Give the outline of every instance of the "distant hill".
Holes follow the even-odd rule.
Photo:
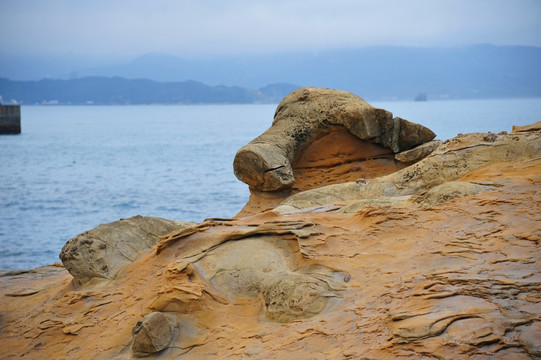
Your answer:
[[[14,81],[7,79],[0,79],[0,95],[5,103],[13,101],[25,104],[156,104],[190,104],[227,103],[231,104],[250,103],[277,103],[286,95],[298,87],[290,84],[272,84],[257,90],[248,89],[235,86],[210,86],[195,81],[173,82],[159,82],[142,79],[131,80],[118,77],[85,77],[80,79],[62,80],[47,79],[36,81]]]
[[[183,58],[160,54],[148,54],[122,64],[90,67],[70,58],[45,61],[37,59],[29,60],[0,58],[0,78],[39,80],[38,73],[41,66],[43,76],[68,79],[94,76],[133,79],[143,78],[163,82],[181,82],[193,80],[212,86],[223,86],[259,89],[271,83],[283,83],[341,89],[350,91],[368,100],[401,99],[412,99],[419,93],[426,93],[428,99],[455,98],[541,97],[541,47],[515,46],[471,45],[462,47],[442,48],[380,46],[307,52],[303,51],[262,54],[229,55]]]

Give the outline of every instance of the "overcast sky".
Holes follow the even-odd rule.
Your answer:
[[[451,46],[481,43],[490,43],[498,45],[524,45],[541,46],[541,0],[272,0],[91,0],[87,1],[69,0],[0,0],[0,55],[74,54],[101,57],[136,56],[151,52],[172,54],[179,56],[203,54],[247,52],[270,52],[295,49],[314,50],[372,45]]]

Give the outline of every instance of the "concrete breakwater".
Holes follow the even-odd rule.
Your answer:
[[[21,134],[21,118],[20,105],[0,105],[0,134]]]

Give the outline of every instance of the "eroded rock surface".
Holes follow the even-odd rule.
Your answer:
[[[169,271],[186,273],[192,277],[196,276],[209,285],[206,291],[211,291],[221,301],[226,303],[238,297],[249,297],[263,300],[266,319],[281,322],[285,322],[313,317],[324,310],[330,297],[341,297],[341,293],[345,288],[343,278],[345,274],[306,261],[298,242],[302,239],[318,235],[320,230],[310,221],[273,219],[275,215],[267,214],[259,224],[246,224],[229,228],[227,223],[212,222],[200,224],[196,227],[168,235],[156,248],[159,253],[180,241],[184,242],[175,252],[176,259],[175,264]],[[168,294],[164,299],[159,299],[154,309],[164,311],[178,311],[179,302]]]
[[[44,272],[40,275],[24,273],[4,276],[0,283],[1,339],[5,358],[70,358],[91,358],[99,353],[104,358],[129,359],[131,355],[132,327],[146,315],[156,311],[173,315],[179,331],[159,355],[161,359],[242,358],[314,358],[315,354],[323,359],[364,358],[388,359],[430,357],[446,359],[529,359],[539,353],[538,335],[541,298],[540,251],[541,159],[488,164],[463,176],[461,182],[487,184],[495,180],[501,185],[477,194],[455,198],[427,208],[411,206],[364,206],[354,213],[308,213],[285,215],[270,212],[231,221],[210,221],[166,236],[158,246],[122,269],[109,286],[79,290],[71,286],[71,276],[65,271]],[[276,287],[273,280],[282,278],[281,285]]]
[[[139,357],[154,354],[166,349],[173,339],[175,335],[175,329],[176,325],[169,315],[159,312],[152,312],[152,313],[145,315],[142,320],[138,321],[132,331],[133,339],[131,347],[134,355]]]
[[[415,148],[408,150],[395,154],[395,159],[403,163],[412,164],[421,160],[428,156],[442,144],[442,141],[438,140],[431,141],[415,147]]]
[[[191,223],[174,221],[153,217],[134,216],[128,219],[122,219],[111,223],[103,224],[89,231],[84,232],[69,240],[64,246],[60,254],[63,264],[73,277],[76,284],[81,285],[93,279],[112,279],[122,267],[136,260],[146,251],[156,244],[162,236],[175,230],[193,225]]]
[[[536,131],[540,131],[541,129],[541,121],[539,121],[537,122],[529,125],[519,126],[513,126],[512,129],[512,133],[529,132]]]
[[[364,202],[368,199],[381,199],[408,196],[415,194],[421,194],[436,186],[459,179],[474,170],[494,163],[521,160],[531,160],[539,158],[541,151],[541,132],[534,131],[512,134],[491,135],[489,140],[486,134],[477,133],[459,136],[446,141],[427,157],[412,165],[389,175],[383,176],[368,182],[352,182],[327,186],[292,195],[280,204],[275,210],[281,212],[290,212],[295,210],[320,206],[326,204],[349,204],[356,201]]]
[[[304,88],[296,90],[284,98],[277,108],[272,127],[237,152],[233,165],[236,176],[255,190],[262,191],[277,191],[291,188],[295,182],[293,166],[306,146],[323,131],[336,127],[344,128],[359,139],[379,144],[395,153],[408,149],[431,140],[436,136],[433,132],[422,126],[397,117],[393,118],[392,113],[371,106],[358,96],[345,91],[315,88]]]
[[[433,187],[420,196],[420,202],[422,206],[428,207],[460,197],[475,195],[487,191],[493,190],[495,186],[499,186],[496,184],[480,184],[461,181],[450,181]]]
[[[302,88],[288,95],[278,106],[272,126],[260,136],[238,151],[233,164],[236,176],[249,185],[251,194],[249,201],[237,216],[245,216],[271,209],[293,194],[329,185],[353,181],[360,178],[369,179],[390,174],[427,156],[441,142],[431,142],[426,146],[417,147],[435,138],[434,133],[421,125],[396,117],[386,110],[374,108],[359,97],[346,91],[314,88]],[[403,151],[414,147],[411,152]]]
[[[121,267],[107,281],[76,287],[70,274],[60,266],[0,274],[0,340],[3,358],[75,358],[130,359],[136,356],[164,359],[244,358],[257,359],[421,359],[527,359],[540,357],[541,309],[541,245],[541,131],[525,127],[512,134],[469,134],[449,140],[422,161],[389,175],[305,191],[292,196],[290,205],[281,205],[287,212],[267,211],[236,219],[215,219],[176,230],[162,237],[154,246]],[[320,162],[308,152],[304,160]]]

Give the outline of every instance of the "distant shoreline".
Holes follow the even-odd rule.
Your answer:
[[[207,104],[211,103],[224,104],[277,103],[290,92],[296,89],[298,85],[280,83],[268,85],[258,89],[251,89],[234,86],[209,86],[197,81],[169,82],[160,82],[144,79],[131,80],[118,77],[87,77],[79,79],[63,80],[15,81],[0,77],[0,103],[10,104],[77,105],[127,105],[150,104]]]
[[[254,105],[279,105],[279,100],[274,102],[257,102],[237,103],[225,102],[221,103],[213,102],[189,103],[140,103],[130,104],[108,103],[87,104],[83,103],[62,103],[54,104],[32,103],[2,104],[5,105],[18,105],[26,107],[28,106],[37,107],[41,106],[46,107],[69,106],[89,107],[104,106],[186,106],[203,106]],[[428,101],[419,102],[412,99],[372,99],[362,98],[368,102],[394,102],[398,103],[403,102],[414,102],[418,103],[435,102],[460,101],[472,101],[495,100],[505,100],[528,99],[540,99],[541,96],[518,96],[514,97],[499,97],[477,98],[450,98],[432,99]]]

